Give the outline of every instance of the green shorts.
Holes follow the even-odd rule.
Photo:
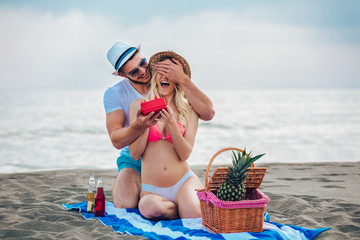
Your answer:
[[[132,158],[128,149],[128,147],[125,148],[120,151],[120,155],[117,160],[118,172],[119,172],[124,168],[131,168],[141,173],[141,159],[140,159],[137,161]]]

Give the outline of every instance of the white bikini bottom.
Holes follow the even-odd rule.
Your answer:
[[[195,174],[190,170],[176,183],[176,184],[170,187],[164,188],[158,187],[151,185],[142,183],[142,191],[147,191],[164,197],[170,199],[173,203],[174,201],[176,196],[184,182],[190,177]]]

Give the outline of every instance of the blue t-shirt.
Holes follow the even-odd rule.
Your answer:
[[[129,79],[124,79],[106,90],[103,101],[106,114],[119,109],[124,110],[125,114],[125,123],[124,127],[129,127],[129,115],[131,103],[135,100],[143,97],[130,83]],[[128,146],[121,149],[121,156],[125,156],[129,158],[127,159],[132,162],[136,162],[136,161],[131,158]],[[141,164],[141,161],[137,161],[137,164]]]
[[[106,90],[103,101],[106,114],[119,109],[124,110],[125,114],[125,123],[124,127],[128,127],[129,125],[129,115],[130,107],[131,103],[135,100],[143,97],[131,84],[129,80],[130,79],[125,79],[111,87]]]

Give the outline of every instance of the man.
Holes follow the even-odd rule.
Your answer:
[[[130,106],[133,100],[146,97],[150,89],[151,72],[145,58],[140,53],[140,49],[133,47],[121,42],[116,42],[109,50],[107,56],[109,61],[114,67],[116,71],[114,74],[123,77],[124,79],[107,90],[104,95],[104,105],[106,113],[106,126],[111,140],[114,147],[121,150],[120,156],[117,160],[118,170],[118,174],[113,187],[113,199],[115,207],[120,208],[136,208],[138,204],[141,190],[141,161],[136,161],[130,157],[128,146],[134,140],[147,128],[155,124],[159,114],[150,113],[145,116],[139,112],[136,121],[129,125],[129,114]],[[215,114],[211,100],[200,90],[182,70],[182,65],[174,58],[175,63],[159,63],[156,67],[159,74],[163,75],[171,81],[180,84],[188,100],[201,119],[207,121],[212,119]]]

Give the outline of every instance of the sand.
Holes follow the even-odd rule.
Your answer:
[[[141,237],[137,237],[115,233],[110,228],[103,225],[95,219],[86,220],[76,211],[67,211],[62,207],[61,203],[72,204],[86,200],[88,177],[90,172],[103,178],[107,201],[112,201],[111,190],[117,172],[116,168],[109,170],[64,170],[28,173],[6,174],[0,174],[0,239],[142,239]],[[360,195],[359,191],[360,175],[360,162],[353,163],[274,164],[260,165],[267,167],[268,171],[260,188],[270,199],[267,209],[273,221],[283,224],[296,225],[309,228],[332,227],[333,229],[320,234],[316,239],[360,239]],[[204,182],[204,178],[206,166],[194,166],[193,170]]]

